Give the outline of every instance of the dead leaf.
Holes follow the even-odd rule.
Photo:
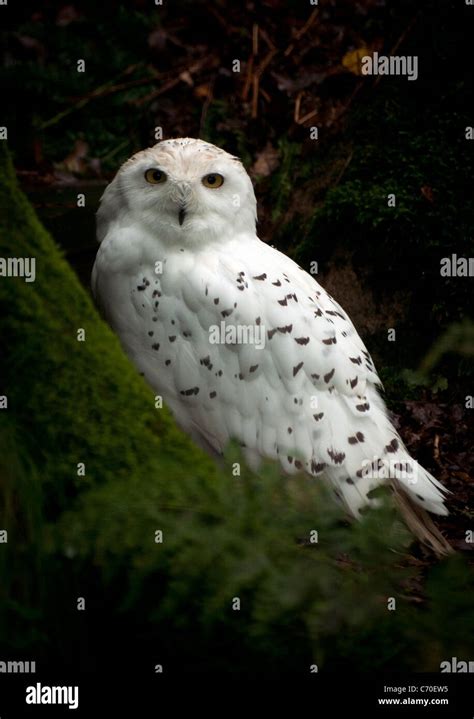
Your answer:
[[[83,139],[76,139],[73,150],[69,153],[63,161],[55,165],[56,174],[61,173],[65,176],[69,175],[71,180],[74,178],[70,176],[96,175],[100,175],[100,160],[97,158],[89,158],[89,144]]]
[[[30,51],[35,54],[38,59],[42,64],[46,55],[46,51],[44,45],[37,39],[27,35],[15,34],[18,41],[25,49]]]
[[[77,10],[74,5],[70,4],[62,7],[59,11],[56,18],[56,25],[60,27],[65,27],[71,23],[79,20],[80,16]]]
[[[458,471],[450,471],[451,476],[457,477],[458,478],[465,482],[472,482],[471,476],[466,472],[460,470]]]
[[[284,76],[273,70],[270,74],[275,78],[279,90],[292,94],[313,85],[319,85],[330,75],[337,74],[341,71],[335,68],[331,70],[331,68],[320,71],[311,71],[301,72],[296,79]]]
[[[184,82],[191,87],[195,86],[194,85],[194,81],[191,74],[187,69],[179,74],[179,78]]]
[[[85,159],[89,150],[89,146],[88,143],[81,139],[75,141],[73,151],[65,158],[63,163],[65,168],[70,172],[79,174],[84,171]]]
[[[167,40],[167,33],[161,28],[155,28],[148,36],[147,41],[148,45],[151,49],[159,51],[163,51],[165,48]]]
[[[198,98],[203,99],[207,99],[212,96],[211,87],[209,84],[205,83],[199,85],[194,88],[194,95]]]
[[[264,149],[258,153],[257,158],[251,169],[252,174],[265,177],[270,175],[279,165],[279,152],[268,142]]]
[[[443,412],[442,408],[437,404],[433,402],[418,402],[410,400],[406,402],[406,405],[409,409],[413,417],[421,424],[422,424],[424,429],[431,429],[438,426]]]
[[[370,49],[364,46],[347,52],[342,59],[342,64],[347,70],[353,74],[358,75],[362,75],[361,62],[363,57],[371,54]]]
[[[421,194],[431,203],[435,202],[434,201],[434,196],[432,188],[428,186],[422,186],[421,189]]]

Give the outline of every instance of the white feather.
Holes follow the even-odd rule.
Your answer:
[[[438,514],[445,513],[442,485],[419,466],[415,476],[403,474],[404,464],[412,461],[389,419],[377,388],[380,384],[372,360],[348,316],[317,282],[286,256],[259,240],[255,231],[256,207],[252,184],[241,164],[222,150],[197,140],[165,141],[133,157],[123,166],[104,194],[98,217],[100,246],[92,276],[93,289],[108,320],[121,339],[123,347],[157,393],[162,395],[182,428],[207,449],[221,453],[231,438],[240,442],[252,467],[257,468],[260,458],[278,459],[286,473],[305,471],[332,484],[338,497],[355,516],[374,500],[367,496],[375,486],[396,479],[419,505]],[[211,343],[211,330],[224,324],[234,332],[245,326],[263,334],[265,343]],[[144,176],[149,167],[165,171],[167,182],[150,186]],[[222,173],[225,182],[217,189],[206,188],[201,179],[208,173]],[[185,222],[177,221],[185,195]]]

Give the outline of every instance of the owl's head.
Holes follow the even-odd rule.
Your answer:
[[[100,243],[112,227],[138,227],[167,244],[201,244],[229,239],[241,232],[255,232],[256,214],[256,200],[252,184],[248,175],[238,159],[213,145],[198,139],[184,138],[163,141],[150,148],[135,154],[122,166],[113,180],[105,190],[97,216],[97,232]]]

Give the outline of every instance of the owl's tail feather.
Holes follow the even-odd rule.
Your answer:
[[[391,484],[396,503],[407,526],[420,542],[434,551],[437,556],[446,556],[453,553],[455,551],[436,526],[429,513],[417,504],[403,488],[397,480],[392,480]]]

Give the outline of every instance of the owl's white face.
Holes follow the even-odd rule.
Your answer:
[[[123,165],[104,193],[98,215],[98,240],[102,241],[112,226],[123,228],[129,226],[139,228],[164,243],[172,245],[200,245],[232,238],[240,232],[255,234],[256,212],[256,201],[251,181],[239,160],[215,146],[196,139],[177,139],[160,142],[153,147],[136,154]]]

